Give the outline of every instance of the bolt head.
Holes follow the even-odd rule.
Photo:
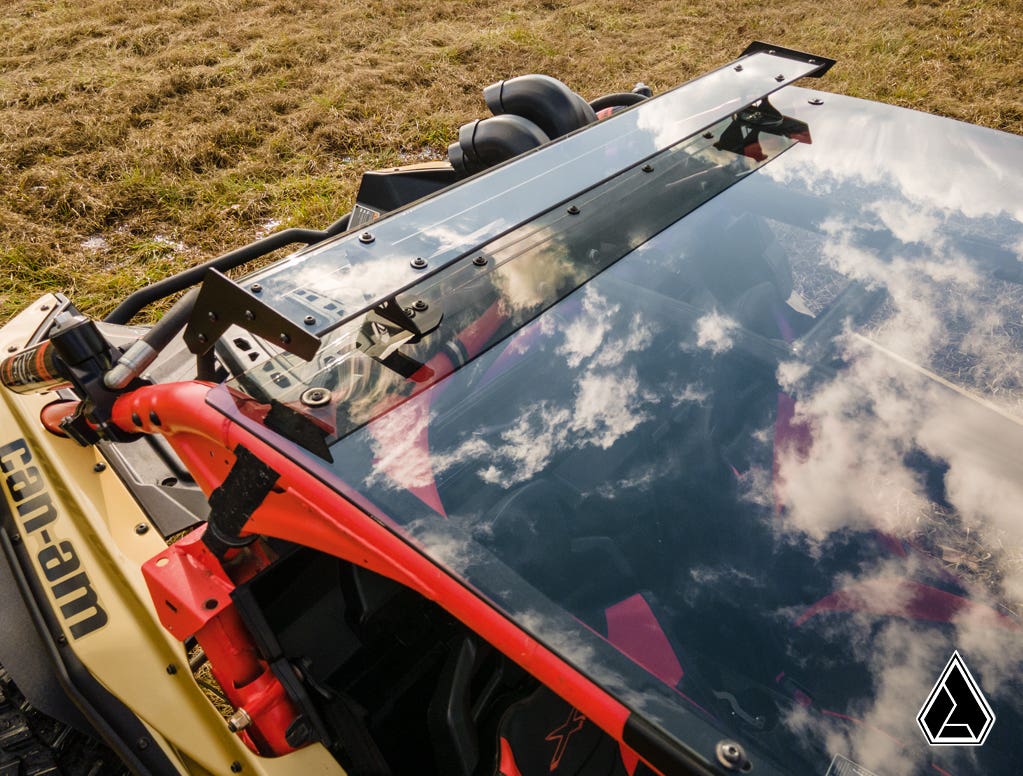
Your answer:
[[[140,523],[135,526],[134,530],[137,535],[142,535],[146,534],[149,530],[149,525],[146,523]]]
[[[478,267],[486,266],[488,260],[483,256],[478,256],[473,259],[473,264]]]
[[[255,283],[250,286],[250,291],[254,293],[260,293],[262,290],[262,285],[258,283]]]
[[[208,320],[212,322],[216,322],[218,319],[217,313],[214,311],[208,311],[207,316]]]
[[[423,300],[416,300],[413,305],[413,309],[420,312],[428,310],[429,305]]]
[[[785,80],[784,74],[780,74],[774,77],[777,82],[781,82]]]
[[[107,467],[105,463],[101,462],[97,462],[93,467],[93,471],[97,473],[104,472]]]
[[[306,315],[303,322],[307,325],[315,325],[316,321],[315,317],[311,315]]]
[[[744,68],[741,64],[737,64],[736,66],[735,64],[734,70],[737,72],[742,72]]]
[[[14,345],[8,346],[7,351],[7,352],[12,353],[17,351],[18,347]]]
[[[418,269],[422,269],[426,268],[428,264],[426,260],[421,257],[416,257],[411,260],[410,264],[413,268]]]
[[[278,338],[279,342],[284,345],[288,345],[291,341],[291,337],[286,333],[281,333]]]
[[[808,104],[818,106],[823,104],[823,99],[816,97],[808,99]]]
[[[361,243],[365,244],[369,244],[374,242],[375,238],[369,231],[361,233],[358,239]]]
[[[255,313],[251,310],[244,310],[244,316],[247,321],[252,321],[256,318]]]
[[[716,753],[719,763],[729,770],[739,770],[747,764],[746,755],[744,750],[741,745],[734,741],[728,740],[723,740],[718,742],[716,749]]]

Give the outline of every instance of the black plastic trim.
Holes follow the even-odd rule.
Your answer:
[[[12,517],[5,501],[0,498],[0,546],[2,553],[0,561],[8,564],[20,591],[26,609],[44,646],[56,678],[62,689],[103,740],[136,776],[180,776],[180,771],[151,737],[149,731],[134,714],[98,682],[79,660],[70,645],[57,643],[63,632],[50,607],[41,603],[47,601],[36,576],[25,571],[31,567],[24,545],[12,525]],[[13,543],[11,537],[18,537]]]

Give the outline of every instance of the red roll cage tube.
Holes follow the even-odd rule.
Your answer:
[[[280,475],[275,486],[244,526],[243,533],[279,538],[325,552],[395,580],[442,607],[571,704],[619,742],[626,762],[634,766],[639,756],[623,743],[623,732],[630,710],[380,523],[256,435],[209,405],[206,398],[213,384],[193,381],[142,387],[118,399],[113,408],[111,422],[128,433],[158,434],[164,436],[208,496],[224,481],[235,460],[235,449],[242,445]],[[160,621],[180,641],[195,635],[216,666],[215,673],[236,708],[258,699],[256,715],[246,708],[252,722],[245,742],[257,753],[279,755],[291,750],[283,736],[294,711],[278,681],[276,689],[264,664],[260,666],[251,640],[227,595],[235,584],[198,538],[201,527],[193,535],[172,545],[145,563],[143,568]],[[246,694],[250,683],[260,685]]]

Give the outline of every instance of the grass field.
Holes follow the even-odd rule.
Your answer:
[[[548,72],[589,97],[645,81],[658,92],[735,57],[750,40],[760,39],[836,57],[840,62],[818,86],[1023,133],[1023,12],[1019,0],[928,2],[886,0],[775,4],[714,0],[692,2],[563,0],[512,2],[280,0],[6,0],[0,20],[0,321],[45,290],[62,290],[92,314],[102,313],[127,292],[155,279],[285,226],[324,226],[349,208],[362,170],[396,162],[441,157],[460,124],[485,114],[480,89],[496,79],[528,72]]]

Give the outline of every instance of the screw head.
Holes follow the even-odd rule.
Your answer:
[[[218,318],[217,313],[214,311],[208,311],[207,316],[208,320],[212,322],[216,322]]]
[[[250,291],[259,294],[262,290],[262,285],[259,283],[253,283],[250,287]]]
[[[580,209],[577,206],[573,205],[567,208],[566,212],[571,215],[577,215],[580,213]]]
[[[300,400],[304,405],[311,407],[317,407],[324,406],[330,402],[331,397],[331,393],[327,390],[321,387],[314,387],[308,389],[301,395]]]
[[[708,132],[703,133],[702,137],[705,139],[712,139],[714,138],[714,134],[712,132],[708,131]]]
[[[7,349],[7,352],[12,353],[17,351],[18,347],[14,345],[10,345]]]
[[[648,173],[652,172],[655,168],[653,166],[649,164],[645,164],[641,169],[643,172]]]
[[[429,306],[428,303],[423,300],[416,300],[413,305],[413,309],[420,312],[428,310]]]
[[[101,462],[97,462],[93,467],[93,471],[97,473],[104,472],[107,467],[105,463]]]
[[[780,74],[774,77],[777,82],[781,82],[785,80],[784,74]]]
[[[279,335],[278,339],[281,344],[286,345],[291,342],[291,336],[283,332]]]
[[[198,342],[203,343],[207,343],[208,339],[207,335],[201,332],[197,334],[196,338]]]
[[[823,99],[816,97],[808,99],[808,104],[818,106],[823,104]]]
[[[406,316],[410,318],[415,318],[415,310],[411,307],[407,307],[402,310]]]
[[[175,675],[177,672],[177,666],[173,664],[166,665],[166,671],[168,675]]]
[[[487,263],[487,259],[483,256],[478,256],[473,259],[473,264],[478,267],[484,267]]]
[[[230,766],[231,772],[236,773],[240,773],[243,769],[242,764],[238,761],[233,761]]]
[[[149,525],[146,523],[140,523],[135,526],[134,530],[137,535],[142,535],[146,534],[149,530]]]
[[[365,244],[369,244],[374,242],[375,238],[369,231],[361,233],[358,239],[361,243]]]
[[[251,310],[244,310],[244,316],[247,321],[252,321],[256,318],[255,313]]]
[[[315,317],[311,315],[306,315],[303,322],[307,325],[315,325],[316,321]]]
[[[716,746],[716,755],[720,764],[729,770],[740,770],[747,762],[745,751],[740,744],[731,740],[721,740]]]
[[[50,309],[50,305],[46,304],[40,306],[40,310],[45,312],[49,310]]]
[[[218,601],[213,598],[209,598],[204,601],[203,606],[206,610],[211,610],[216,609],[218,605]]]
[[[137,744],[138,749],[143,750],[147,749],[149,746],[149,741],[146,737],[142,737],[138,739]]]
[[[414,257],[410,262],[411,266],[416,269],[423,269],[428,266],[428,262],[424,258],[420,257]]]
[[[736,66],[735,64],[734,70],[737,72],[742,72],[744,68],[741,64],[737,64]]]

